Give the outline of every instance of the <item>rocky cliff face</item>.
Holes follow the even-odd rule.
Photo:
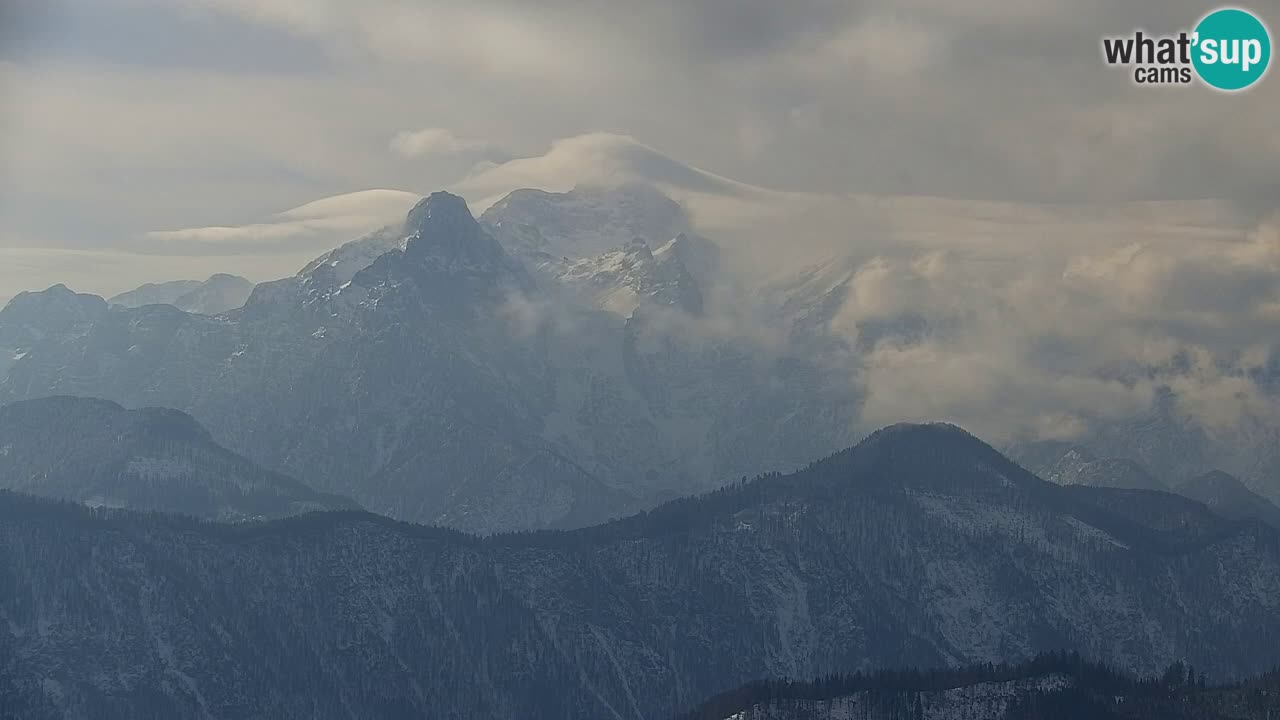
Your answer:
[[[1028,452],[1025,459],[1029,468],[1042,478],[1063,485],[1081,485],[1130,489],[1169,490],[1168,486],[1150,473],[1137,462],[1123,458],[1099,458],[1080,445],[1066,445],[1062,443],[1045,443],[1043,452]],[[1064,445],[1065,449],[1058,452],[1053,447]]]
[[[566,259],[544,259],[533,266],[573,296],[573,300],[586,306],[599,308],[627,317],[642,305],[651,304],[674,308],[693,315],[699,315],[703,309],[703,295],[698,283],[680,259],[676,248],[680,241],[675,238],[653,251],[644,240],[637,238],[617,248],[594,257],[573,261]]]
[[[0,643],[8,706],[28,717],[180,717],[369,718],[389,716],[647,718],[672,716],[721,691],[760,677],[817,677],[833,671],[1024,659],[1044,649],[1072,648],[1130,671],[1152,674],[1183,658],[1215,677],[1259,672],[1273,663],[1280,634],[1280,536],[1263,524],[1228,522],[1187,499],[1128,507],[1098,493],[1131,492],[1044,484],[961,430],[902,425],[791,476],[776,475],[593,529],[478,538],[358,514],[314,515],[262,525],[221,527],[129,514],[106,514],[9,496],[0,498]]]

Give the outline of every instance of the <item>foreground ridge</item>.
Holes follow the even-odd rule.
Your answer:
[[[1280,533],[1260,522],[1225,520],[1194,501],[1163,493],[1052,485],[1034,477],[976,438],[948,426],[898,426],[790,475],[772,474],[596,527],[481,537],[354,512],[313,514],[269,522],[226,525],[170,516],[99,510],[0,493],[0,659],[0,704],[25,718],[92,716],[243,718],[248,711],[275,718],[492,717],[670,718],[722,690],[762,677],[812,677],[876,667],[935,667],[1030,660],[1038,653],[1064,647],[1128,672],[1150,676],[1183,659],[1215,681],[1257,674],[1274,665],[1280,640]]]
[[[910,669],[837,674],[810,681],[774,680],[757,681],[714,697],[678,720],[831,720],[853,718],[861,720],[922,720],[926,718],[964,718],[968,720],[1007,720],[1039,718],[1088,718],[1092,720],[1267,720],[1280,711],[1280,670],[1246,681],[1212,686],[1195,668],[1179,661],[1170,665],[1160,676],[1139,678],[1084,659],[1077,653],[1064,651],[1043,654],[1023,664],[982,664],[956,668],[926,670]]]

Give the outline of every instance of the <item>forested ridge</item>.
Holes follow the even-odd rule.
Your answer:
[[[931,698],[930,711],[951,713],[945,716],[997,720],[1125,720],[1267,720],[1280,714],[1280,669],[1247,680],[1214,684],[1192,666],[1177,660],[1157,676],[1137,677],[1101,663],[1088,661],[1077,652],[1047,652],[1023,664],[988,663],[941,669],[885,669],[868,672],[838,673],[807,681],[779,679],[757,681],[716,696],[677,720],[821,720],[838,717],[848,720],[921,720],[926,717],[925,698]],[[989,692],[956,693],[939,703],[936,698],[944,693],[986,685]],[[848,714],[855,706],[862,714]]]
[[[1224,520],[1194,501],[1158,493],[1146,498],[1094,488],[1061,488],[1037,479],[963,431],[947,426],[896,426],[792,475],[772,474],[601,526],[479,537],[348,510],[233,525],[0,494],[0,667],[5,705],[24,717],[384,718],[428,715],[468,719],[523,716],[588,719],[673,717],[725,689],[764,677],[813,677],[894,667],[941,667],[1029,660],[1041,652],[1064,648],[1128,672],[1151,676],[1177,660],[1191,663],[1214,683],[1260,673],[1276,664],[1280,637],[1280,538],[1262,523]]]

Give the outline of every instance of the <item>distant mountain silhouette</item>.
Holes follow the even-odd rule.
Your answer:
[[[130,411],[108,401],[68,397],[54,397],[0,405],[0,488],[95,505],[177,513],[224,521],[278,517],[309,511],[357,508],[351,500],[316,492],[296,480],[263,469],[216,444],[197,422],[182,412],[153,408]]]

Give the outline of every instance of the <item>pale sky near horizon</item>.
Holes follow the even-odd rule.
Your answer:
[[[920,194],[990,200],[1055,202],[1222,198],[1259,215],[1272,211],[1280,189],[1280,83],[1272,76],[1245,94],[1226,95],[1201,87],[1144,89],[1101,61],[1100,38],[1144,29],[1170,33],[1191,27],[1211,6],[1185,0],[1027,0],[1018,4],[985,0],[701,0],[568,2],[365,0],[0,0],[0,297],[60,282],[103,293],[151,281],[229,271],[260,279],[290,272],[302,260],[399,205],[373,194],[374,205],[304,222],[310,233],[280,241],[279,229],[222,246],[172,231],[213,227],[271,226],[279,213],[321,198],[377,188],[420,195],[521,158],[547,156],[556,142],[602,132],[631,137],[671,158],[751,185],[791,192]],[[591,175],[595,154],[560,152],[555,176]],[[1280,2],[1250,2],[1263,19],[1280,23]]]

